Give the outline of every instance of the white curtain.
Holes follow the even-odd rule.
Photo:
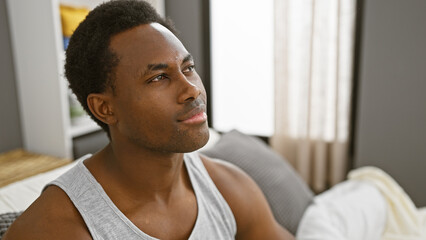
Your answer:
[[[272,146],[292,163],[295,168],[312,188],[315,192],[320,192],[344,179],[347,171],[351,97],[356,4],[355,0],[275,0],[275,107],[275,132],[271,142]]]

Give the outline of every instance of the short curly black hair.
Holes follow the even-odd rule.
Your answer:
[[[171,21],[161,18],[153,7],[145,1],[131,0],[113,0],[102,4],[98,6],[89,13],[86,18],[76,29],[70,39],[68,47],[66,51],[65,75],[69,82],[69,86],[77,97],[82,106],[95,122],[105,130],[110,138],[109,128],[108,125],[96,118],[90,110],[87,104],[87,98],[90,93],[103,93],[109,86],[114,92],[114,87],[115,77],[114,70],[119,61],[118,57],[109,48],[111,37],[117,34],[132,28],[143,24],[158,23],[164,26],[174,33],[176,32]]]

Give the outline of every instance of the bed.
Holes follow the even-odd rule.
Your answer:
[[[379,169],[370,167],[355,170],[350,173],[347,180],[316,196],[313,193],[287,161],[273,151],[260,139],[247,135],[235,130],[221,135],[211,129],[211,137],[207,145],[198,151],[208,156],[228,161],[238,166],[250,175],[256,182],[264,193],[278,222],[292,233],[299,239],[391,239],[426,239],[426,209],[417,209],[405,193],[391,177]],[[21,180],[0,188],[0,236],[4,233],[13,220],[38,197],[44,185],[56,178],[76,164],[75,161],[66,165],[44,173]]]

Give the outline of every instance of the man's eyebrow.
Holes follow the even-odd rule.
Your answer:
[[[143,72],[142,76],[146,76],[148,74],[153,71],[159,70],[166,69],[170,66],[169,65],[164,63],[159,63],[155,64],[149,64],[147,65],[147,69]],[[193,58],[191,54],[188,54],[183,58],[182,63],[185,63],[189,61],[193,61]]]
[[[183,63],[190,61],[193,61],[193,59],[192,55],[188,53],[185,57],[182,62]]]
[[[164,63],[160,63],[156,64],[148,64],[147,69],[147,71],[146,72],[158,70],[164,69],[168,68],[168,65]]]
[[[149,64],[148,63],[147,68],[146,70],[141,72],[141,74],[137,74],[140,76],[138,77],[143,77],[149,74],[150,72],[163,69],[167,69],[169,66],[167,64],[163,63],[159,63],[155,64]]]

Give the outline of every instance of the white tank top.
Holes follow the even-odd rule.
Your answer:
[[[114,204],[103,189],[83,163],[90,155],[79,160],[78,164],[67,172],[46,186],[55,185],[64,190],[80,213],[91,234],[92,238],[96,240],[105,239],[124,239],[128,240],[137,239],[152,240],[157,239],[146,234],[134,225]],[[189,238],[190,240],[207,239],[217,240],[224,239],[234,239],[236,234],[236,222],[229,206],[213,182],[205,168],[198,154],[194,153],[184,154],[184,162],[189,174],[190,180],[195,193],[198,207],[198,213],[195,225]]]

